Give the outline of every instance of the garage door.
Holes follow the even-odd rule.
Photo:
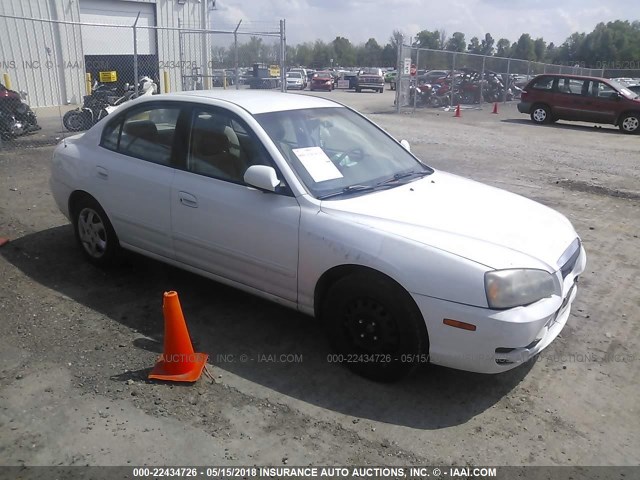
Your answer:
[[[155,15],[155,4],[117,0],[80,0],[80,14],[81,22],[114,25],[133,25],[139,12],[137,39],[138,53],[142,55],[156,54],[155,30],[145,27],[156,26]],[[83,50],[85,55],[130,55],[134,53],[133,44],[133,33],[131,28],[123,28],[88,26],[82,26],[82,33]]]

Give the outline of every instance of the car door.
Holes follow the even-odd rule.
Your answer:
[[[568,120],[583,120],[585,116],[584,112],[585,106],[585,80],[571,77],[558,77],[554,84],[553,107],[554,115],[558,118]]]
[[[265,193],[244,183],[243,176],[249,165],[271,165],[271,159],[261,143],[239,116],[221,107],[202,106],[194,105],[189,115],[190,132],[183,156],[183,168],[176,171],[173,183],[171,205],[172,216],[171,228],[177,259],[186,264],[216,275],[291,301],[297,300],[298,235],[301,208],[294,196],[284,187],[277,193]]]
[[[617,117],[617,113],[620,106],[620,97],[617,91],[610,85],[602,81],[594,80],[590,82],[587,96],[588,100],[588,105],[591,121],[598,123],[606,123],[610,124],[614,122]]]
[[[99,149],[94,154],[96,197],[109,216],[122,244],[168,258],[173,258],[173,247],[170,230],[171,185],[175,170],[173,166],[174,145],[176,126],[182,109],[174,103],[166,102],[152,102],[129,109],[116,117],[105,126]]]

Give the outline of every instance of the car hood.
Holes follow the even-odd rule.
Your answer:
[[[559,269],[558,260],[577,236],[572,224],[561,214],[541,204],[512,193],[444,172],[437,172],[425,178],[394,188],[346,199],[326,200],[321,203],[321,210],[327,214],[347,217],[351,222],[355,222],[418,242],[468,259],[494,269],[513,268],[543,268],[552,272]]]

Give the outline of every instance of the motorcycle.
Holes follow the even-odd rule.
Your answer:
[[[0,82],[0,135],[2,139],[10,139],[34,131],[42,129],[37,123],[37,119],[35,114],[26,102],[27,93],[23,91],[18,92],[13,90],[8,89]]]
[[[416,86],[412,84],[409,88],[409,104],[418,107],[426,106],[430,104],[431,97],[434,93],[434,90],[431,84],[427,83],[423,83]]]
[[[63,121],[64,126],[70,131],[77,131],[86,130],[111,113],[119,106],[135,97],[136,93],[136,87],[125,83],[124,93],[121,97],[116,96],[116,90],[104,84],[100,84],[96,82],[91,94],[83,97],[83,105],[64,114]],[[145,96],[157,93],[157,85],[150,77],[146,76],[140,79],[138,91],[141,92],[137,96]]]

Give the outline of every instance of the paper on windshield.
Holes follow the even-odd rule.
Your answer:
[[[330,159],[320,147],[309,147],[305,148],[292,149],[294,153],[300,161],[314,181],[316,183],[334,179],[342,178],[343,176]]]

